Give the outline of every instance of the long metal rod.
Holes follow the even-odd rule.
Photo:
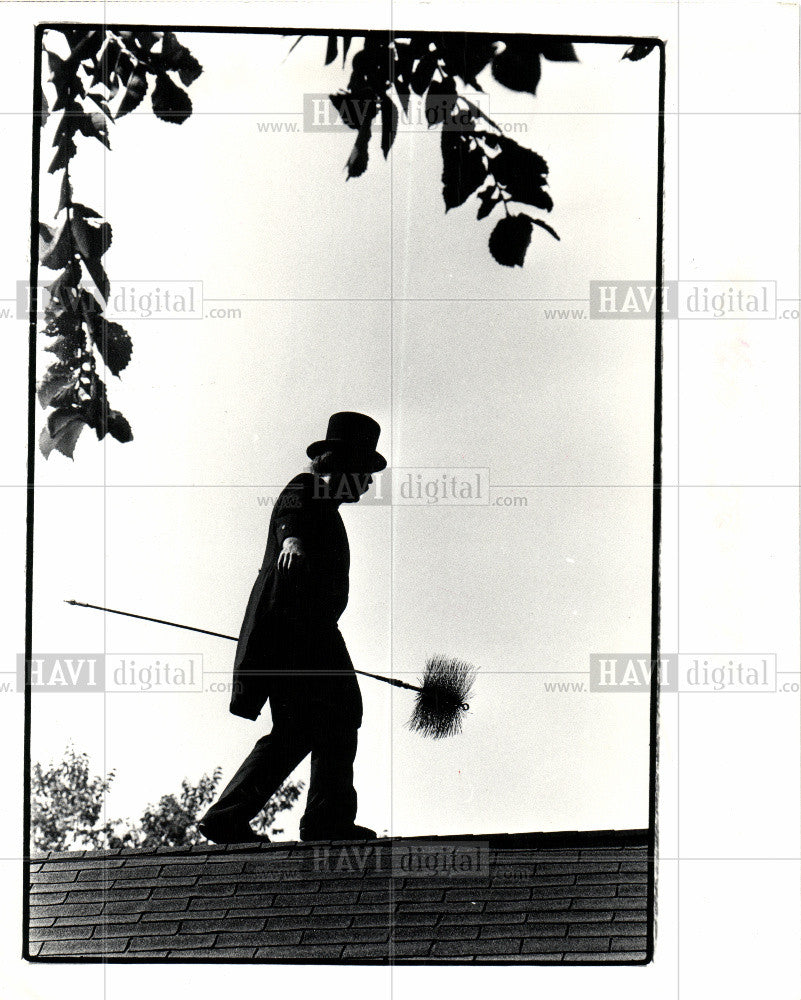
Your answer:
[[[70,599],[64,602],[71,605],[88,608],[132,618],[165,625],[181,629],[234,641],[238,641],[238,637],[210,630],[157,618]],[[395,686],[419,692],[422,688],[395,678],[390,678],[354,668],[357,674],[379,680]]]
[[[237,637],[226,634],[173,622],[166,620],[110,608],[75,600],[67,600],[64,602],[74,606],[85,607],[119,615],[171,626],[233,641],[237,641]]]

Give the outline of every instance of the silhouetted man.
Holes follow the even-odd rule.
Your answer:
[[[285,487],[273,508],[264,560],[248,603],[236,652],[231,713],[255,720],[269,698],[273,722],[272,732],[261,738],[198,826],[205,837],[218,843],[260,840],[249,825],[289,774],[311,752],[311,774],[306,809],[300,824],[301,839],[373,839],[376,832],[354,824],[358,800],[353,784],[353,767],[362,715],[362,701],[356,674],[337,623],[348,602],[349,545],[339,509],[340,503],[356,503],[372,483],[372,473],[386,468],[386,461],[376,450],[381,427],[368,416],[342,411],[330,417],[326,438],[310,445],[306,453],[312,460],[312,472],[299,474]]]

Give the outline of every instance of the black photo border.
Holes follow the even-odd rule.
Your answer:
[[[41,84],[44,34],[49,29],[80,28],[172,31],[182,33],[226,34],[319,35],[342,34],[343,30],[358,36],[381,34],[408,35],[418,30],[335,28],[292,28],[138,23],[55,21],[34,25],[31,173],[31,197],[27,444],[25,620],[25,676],[22,855],[23,863],[22,956],[26,961],[50,963],[187,964],[234,964],[373,965],[377,964],[432,965],[427,959],[405,959],[400,963],[365,960],[300,959],[296,962],[266,959],[166,958],[129,956],[31,956],[29,945],[30,902],[28,889],[32,859],[30,855],[31,771],[30,747],[32,712],[30,677],[33,622],[33,549],[34,537],[36,438],[36,362],[38,346],[38,244],[41,128],[44,112]],[[538,961],[533,954],[530,962],[492,960],[491,965],[555,966],[643,966],[653,961],[655,940],[658,758],[660,615],[660,561],[662,486],[663,324],[664,274],[663,249],[664,217],[665,118],[666,41],[657,37],[616,35],[541,34],[537,36],[574,43],[628,45],[650,43],[659,54],[655,268],[655,316],[651,610],[651,659],[653,664],[649,700],[649,805],[647,885],[647,934],[645,959],[613,962]],[[455,958],[437,965],[485,965],[480,956],[474,960]],[[530,32],[509,32],[524,35]]]

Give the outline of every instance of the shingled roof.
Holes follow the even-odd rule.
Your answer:
[[[147,961],[159,960],[338,963],[645,963],[652,955],[652,875],[646,830],[452,837],[392,838],[369,842],[327,842],[213,846],[173,849],[49,853],[31,860],[27,957],[34,960]]]

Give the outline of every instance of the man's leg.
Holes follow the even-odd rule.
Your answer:
[[[214,832],[244,830],[249,821],[258,814],[282,783],[312,749],[311,740],[308,729],[290,719],[284,720],[280,718],[271,732],[258,740],[250,754],[243,762],[214,805],[209,809],[201,822],[206,826],[210,834]]]
[[[375,837],[374,831],[354,825],[357,809],[357,795],[353,783],[353,767],[358,741],[358,730],[362,717],[362,701],[355,673],[326,677],[318,689],[324,693],[323,700],[316,703],[313,714],[311,775],[306,810],[300,822],[300,835],[303,840],[344,838],[369,839]],[[350,665],[349,657],[345,664]]]
[[[353,826],[357,810],[357,795],[353,783],[353,769],[358,739],[358,730],[354,728],[337,728],[325,727],[315,735],[312,750],[310,782],[306,809],[300,823],[300,831],[302,839],[316,839],[331,838]]]

